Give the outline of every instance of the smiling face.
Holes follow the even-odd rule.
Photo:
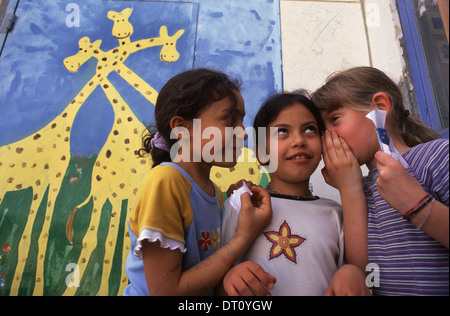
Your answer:
[[[317,167],[321,159],[322,150],[321,137],[316,119],[312,113],[302,104],[295,103],[282,111],[274,121],[268,126],[267,135],[267,144],[270,144],[270,137],[277,137],[278,141],[277,153],[278,161],[278,169],[271,174],[271,186],[279,193],[290,195],[303,195],[309,193],[309,181],[310,177]],[[275,127],[272,134],[271,135],[270,127]]]

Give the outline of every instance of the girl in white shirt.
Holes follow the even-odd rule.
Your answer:
[[[266,144],[277,144],[276,148],[266,148],[267,155],[278,162],[274,169],[270,170],[272,180],[266,190],[271,194],[273,217],[270,223],[256,239],[241,259],[242,263],[230,271],[224,280],[224,288],[229,295],[269,294],[262,284],[271,290],[272,295],[294,296],[301,295],[324,295],[337,271],[344,265],[344,247],[341,206],[334,201],[313,195],[310,189],[310,177],[317,168],[322,157],[322,144],[321,137],[325,129],[320,112],[309,98],[300,93],[282,93],[271,98],[262,106],[254,121],[254,130],[258,132],[260,127],[266,127]],[[236,226],[237,211],[229,202],[225,204],[222,228],[222,242],[226,243],[233,234]],[[351,294],[368,293],[362,272],[347,266],[343,269],[350,282],[356,281],[361,291],[356,291]],[[334,293],[331,287],[327,294]],[[278,142],[273,142],[274,136]]]

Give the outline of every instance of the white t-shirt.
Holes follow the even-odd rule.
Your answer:
[[[342,218],[342,208],[337,202],[324,198],[318,198],[314,200],[297,200],[272,194],[271,198],[273,213],[272,221],[255,240],[253,244],[240,260],[245,261],[250,260],[257,263],[267,272],[275,276],[277,280],[274,289],[270,292],[275,296],[318,296],[324,295],[335,272],[343,265],[344,251],[344,246]],[[224,205],[221,241],[223,245],[233,236],[236,228],[239,211],[234,208],[228,199]]]

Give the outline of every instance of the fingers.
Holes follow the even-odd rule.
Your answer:
[[[236,189],[237,190],[244,185],[244,181],[246,183],[249,188],[250,188],[254,185],[253,184],[251,181],[247,181],[243,179],[241,179],[238,183],[230,185],[230,186],[227,191],[227,197],[230,197],[233,193]]]
[[[352,150],[351,150],[349,145],[348,144],[343,138],[339,138],[344,152],[346,156],[348,159],[352,159],[352,158],[356,159],[353,154]]]
[[[230,296],[236,295],[247,296],[270,296],[270,290],[273,289],[276,282],[276,278],[263,270],[261,266],[251,261],[247,261],[235,267],[234,276],[226,282],[227,284],[225,289]]]
[[[264,286],[263,292],[267,293],[265,294],[271,294],[265,289],[271,290],[274,288],[276,281],[276,277],[264,271],[262,267],[255,263],[251,267],[250,265],[249,269],[251,273],[255,276],[254,280],[258,280],[258,284],[263,286]],[[253,289],[257,288],[252,286]]]
[[[252,186],[250,189],[252,192],[254,196],[256,196],[258,200],[260,200],[264,203],[270,202],[270,196],[268,192],[266,190],[259,186]]]
[[[358,162],[351,149],[347,142],[336,133],[336,132],[327,130],[323,139],[323,154],[325,166],[336,161],[341,161],[345,162],[354,163]]]
[[[324,295],[325,296],[335,296],[334,292],[333,287],[334,286],[330,285]]]
[[[377,165],[378,166],[386,166],[395,161],[390,155],[384,152],[380,151],[379,151],[375,154],[374,159],[375,157],[375,162]]]
[[[249,194],[246,192],[240,196],[241,204],[241,209],[243,210],[254,207],[253,206],[253,205],[250,194]]]
[[[227,193],[227,197],[230,197],[233,193],[234,191],[238,189],[238,186],[236,184],[232,184],[228,189],[226,193]]]
[[[325,145],[327,152],[328,155],[331,160],[333,160],[337,159],[339,153],[341,148],[342,148],[340,141],[336,133],[334,132],[330,132],[328,129],[325,133]]]

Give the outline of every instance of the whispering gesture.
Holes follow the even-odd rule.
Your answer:
[[[329,131],[327,130],[323,139],[323,156],[325,167],[322,169],[322,173],[327,184],[328,184],[340,191],[354,187],[356,183],[362,183],[362,176],[359,164],[345,140],[341,138],[333,131]]]

